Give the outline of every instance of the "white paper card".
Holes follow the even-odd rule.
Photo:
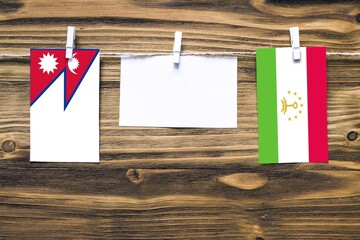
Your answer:
[[[120,126],[170,127],[176,127],[183,128],[187,127],[196,128],[237,128],[237,57],[231,57],[181,56],[180,65],[173,64],[172,56],[156,56],[154,57],[121,57],[121,66],[120,105],[120,113],[119,120]]]

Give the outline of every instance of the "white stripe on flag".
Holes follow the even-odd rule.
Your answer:
[[[308,133],[308,126],[307,75],[306,52],[306,48],[301,48],[301,60],[296,62],[293,60],[292,53],[292,48],[276,48],[276,67],[277,89],[277,96],[278,140],[278,163],[309,162]],[[287,105],[285,115],[282,111],[284,105]]]

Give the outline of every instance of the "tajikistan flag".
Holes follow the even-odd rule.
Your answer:
[[[257,49],[256,54],[257,89],[258,105],[259,160],[260,164],[277,163],[314,162],[328,162],[327,116],[326,105],[326,47],[303,47],[301,50],[301,61],[293,61],[292,48],[276,48]]]

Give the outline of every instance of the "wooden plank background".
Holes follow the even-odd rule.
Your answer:
[[[67,164],[29,163],[29,57],[8,57],[1,55],[0,63],[0,239],[257,239],[360,239],[360,107],[360,56],[328,56],[328,119],[330,164],[308,164],[258,165],[256,89],[255,81],[255,55],[241,55],[238,59],[238,129],[175,129],[119,128],[118,121],[120,58],[107,56],[101,56],[101,125],[101,164]],[[100,48],[102,52],[172,52],[174,30],[183,31],[183,51],[253,51],[257,48],[289,46],[289,26],[299,26],[301,30],[301,46],[326,45],[329,52],[360,52],[360,1],[313,0],[309,1],[253,0],[147,0],[60,0],[56,1],[36,0],[0,0],[0,54],[29,54],[29,48],[65,47],[67,25],[77,26],[77,48]]]

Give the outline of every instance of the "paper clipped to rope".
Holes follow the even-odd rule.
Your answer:
[[[31,49],[30,54],[30,137],[30,162],[99,162],[99,49],[73,49],[73,55],[71,59],[66,59],[66,49]]]
[[[327,101],[326,97],[327,87],[326,62],[326,47],[301,47],[300,50],[301,59],[294,61],[293,56],[293,50],[290,46],[289,48],[271,48],[257,49],[256,56],[257,95],[258,103],[258,127],[259,149],[259,163],[263,164],[274,163],[315,162],[328,162],[327,114]]]
[[[183,128],[187,127],[198,128],[237,128],[237,57],[228,57],[182,56],[179,64],[174,64],[172,60],[174,56],[132,57],[121,57],[120,113],[119,124],[121,126],[166,127],[176,127]]]

